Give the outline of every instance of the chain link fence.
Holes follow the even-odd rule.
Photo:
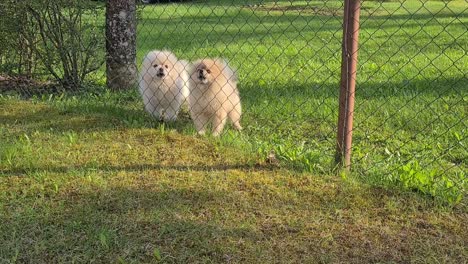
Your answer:
[[[242,107],[241,132],[235,131],[236,124],[227,126],[220,140],[253,154],[263,162],[279,164],[326,175],[334,169],[342,47],[344,1],[176,1],[165,3],[159,1],[140,3],[136,12],[138,21],[136,37],[137,67],[141,72],[143,59],[151,50],[170,50],[186,67],[200,59],[223,58],[220,69],[227,82],[238,90]],[[442,1],[403,0],[399,1],[362,1],[354,116],[352,159],[352,171],[366,182],[373,184],[392,183],[452,202],[460,202],[466,192],[467,140],[468,5],[465,0]],[[192,135],[197,131],[192,120],[197,119],[188,107],[179,102],[177,106],[178,120],[175,125],[184,133]],[[147,103],[146,110],[155,113],[154,105],[150,110],[147,105],[156,103],[150,99],[143,100],[134,93],[126,102],[143,116],[143,102]],[[215,70],[202,63],[187,68],[192,81]],[[11,50],[1,55],[1,71],[19,73],[10,67]],[[152,75],[169,74],[164,68],[173,65],[151,63]],[[105,67],[101,66],[89,78],[102,85]],[[103,29],[104,11],[93,20],[96,29]],[[12,79],[3,73],[2,93],[8,93],[7,85]],[[100,49],[96,56],[104,60],[104,50]],[[230,100],[231,105],[237,105],[230,96],[233,92],[223,97]],[[220,102],[215,108],[231,107]],[[99,40],[93,47],[103,47]],[[173,79],[173,86],[181,88]],[[224,71],[227,64],[231,70]]]

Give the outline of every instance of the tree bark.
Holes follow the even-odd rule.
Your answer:
[[[120,90],[135,88],[137,75],[136,58],[136,0],[106,0],[106,63],[107,85],[111,90]]]

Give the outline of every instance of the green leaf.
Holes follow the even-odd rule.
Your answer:
[[[107,238],[104,232],[101,232],[99,236],[100,241],[101,245],[107,249],[109,247],[107,242]]]
[[[161,259],[161,256],[160,252],[158,248],[155,248],[153,252],[154,258],[158,261],[162,260]]]

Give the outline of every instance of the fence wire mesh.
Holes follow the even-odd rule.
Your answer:
[[[318,172],[330,166],[334,148],[336,130],[338,87],[340,72],[343,3],[339,1],[313,1],[240,2],[225,1],[216,4],[196,3],[147,5],[142,10],[139,23],[139,53],[155,47],[167,47],[190,61],[206,57],[226,57],[238,71],[240,92],[245,111],[242,119],[246,127],[244,134],[265,152],[273,150],[280,158]],[[466,165],[466,87],[467,7],[465,2],[421,1],[362,1],[353,154],[353,169],[372,179],[402,182],[408,187],[431,193],[447,190],[449,199],[459,199],[456,195],[464,190]]]
[[[161,115],[169,119],[179,116],[174,126],[184,133],[192,135],[207,122],[191,112],[192,106],[205,99],[204,105],[212,108],[211,117],[216,117],[214,109],[229,114],[237,105],[242,104],[241,132],[234,131],[238,124],[228,125],[221,137],[223,141],[273,163],[278,162],[317,173],[330,173],[333,167],[336,138],[343,24],[343,1],[226,1],[178,1],[163,3],[159,1],[139,3],[137,11],[137,61],[135,65],[141,73],[138,83],[143,97],[129,96],[124,100],[132,109],[142,110],[143,106],[158,119]],[[460,201],[466,192],[467,150],[467,136],[468,8],[466,1],[434,1],[408,0],[404,1],[362,1],[356,90],[355,121],[352,155],[352,170],[363,179],[372,183],[391,182],[435,196],[439,196],[451,202]],[[217,69],[210,68],[210,62],[195,63],[198,59],[221,58],[226,60],[217,65],[224,79],[214,80],[224,94],[221,98],[199,95],[190,101],[198,89],[207,88],[199,83]],[[144,93],[157,76],[168,77],[171,66],[179,68],[177,76],[186,74],[190,78],[170,79],[171,85],[177,89],[174,94],[164,94],[154,101],[155,93]],[[145,65],[143,58],[152,50],[170,50],[178,59]],[[14,50],[5,49],[1,56],[1,68],[4,73],[15,72],[10,54],[21,55]],[[12,80],[6,74],[2,76],[2,94],[7,94]],[[178,95],[188,79],[190,92],[182,97]],[[90,78],[102,83],[102,67]],[[104,22],[104,12],[93,21],[96,28]],[[131,117],[140,119],[146,114],[141,111]],[[158,113],[161,103],[166,104],[165,111]],[[184,97],[188,97],[188,106],[182,103]],[[149,70],[151,77],[141,77]],[[98,56],[105,56],[102,49]],[[47,72],[47,64],[41,69]],[[237,103],[237,89],[240,99]]]

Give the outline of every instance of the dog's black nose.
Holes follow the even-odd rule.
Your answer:
[[[161,78],[165,76],[164,70],[162,68],[158,70],[156,74],[157,77]]]
[[[163,73],[164,71],[163,67],[162,69],[161,67],[159,70],[160,73]]]

